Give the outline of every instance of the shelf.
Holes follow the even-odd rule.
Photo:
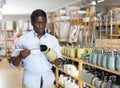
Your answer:
[[[14,39],[12,38],[7,38],[7,41],[14,41]]]
[[[109,36],[113,36],[117,37],[118,36],[119,38],[120,34],[113,34]]]
[[[102,70],[115,74],[120,76],[120,72],[115,70],[111,70],[107,68],[104,68],[100,66],[95,65],[91,63],[80,60],[82,59],[68,57],[63,55],[63,57],[64,57],[71,60],[79,62],[79,63],[88,65]],[[63,70],[59,70],[62,71],[66,74],[67,74],[72,77],[79,80],[77,77],[72,76],[64,71]],[[96,88],[91,85],[84,82],[82,83],[84,83],[92,88]]]
[[[63,57],[74,61],[79,62],[81,60],[78,58],[69,57],[64,55],[63,55]]]
[[[120,11],[120,8],[113,8],[110,10],[115,11]]]
[[[91,88],[96,88],[96,87],[92,85],[82,81],[82,83],[84,83]]]
[[[106,71],[114,74],[120,75],[120,72],[118,71],[113,70],[109,70],[109,69],[98,66],[87,62],[81,61],[81,63],[86,64],[93,67]]]
[[[120,24],[120,21],[114,21],[109,23],[112,23],[112,25]]]
[[[59,68],[58,67],[59,71],[60,71],[73,78],[79,80],[79,77],[76,77],[70,74]]]

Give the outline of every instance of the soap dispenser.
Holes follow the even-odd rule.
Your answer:
[[[104,77],[103,84],[102,82],[101,88],[107,88],[107,76],[104,76]]]
[[[97,65],[102,66],[102,61],[103,57],[104,49],[101,49],[99,53],[98,52],[97,64]]]
[[[116,68],[119,72],[120,70],[120,52],[117,53],[116,63],[115,66],[116,64]]]
[[[109,63],[107,63],[108,69],[113,70],[115,70],[115,60],[116,58],[114,52],[112,51],[113,52],[109,55],[108,60],[107,62]]]
[[[92,63],[96,65],[97,63],[98,54],[97,51],[94,50],[92,54]]]
[[[117,75],[112,75],[112,82],[113,80],[112,88],[120,88],[120,86],[117,82],[118,80],[117,79]]]
[[[112,88],[112,76],[110,74],[109,79],[107,83],[106,88]]]

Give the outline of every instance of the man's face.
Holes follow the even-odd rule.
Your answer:
[[[43,34],[45,30],[46,25],[46,21],[45,17],[39,16],[37,17],[35,17],[35,19],[32,23],[33,27],[35,31],[38,35],[41,34]]]

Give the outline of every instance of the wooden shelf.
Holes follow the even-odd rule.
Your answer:
[[[88,62],[86,62],[78,58],[73,58],[66,56],[63,55],[63,57],[71,60],[79,62],[80,64],[84,64],[97,68],[108,72],[111,73],[115,74],[120,76],[120,72],[115,70],[111,70],[106,68],[100,67],[102,66],[98,66]],[[80,79],[76,77],[75,77],[70,74],[69,74],[66,72],[60,69],[59,70],[72,77],[78,80]],[[84,82],[81,80],[80,82],[84,83],[90,87],[92,88],[96,88],[94,86],[85,82]]]
[[[113,36],[117,37],[118,36],[119,38],[120,34],[113,34],[109,36]]]
[[[104,68],[100,66],[95,65],[91,63],[80,60],[82,59],[74,58],[74,59],[66,56],[62,56],[71,60],[78,61],[80,61],[80,63],[89,65],[90,66],[103,70],[114,74],[120,75],[120,72],[115,70],[111,70],[106,68]]]
[[[120,21],[114,21],[109,23],[112,23],[112,25],[120,24]]]
[[[86,64],[93,67],[106,71],[117,75],[120,75],[120,72],[118,71],[113,70],[109,70],[109,69],[98,66],[87,62],[81,60],[81,63]]]
[[[63,55],[63,57],[74,61],[79,62],[81,60],[78,58],[69,57],[64,55]]]
[[[120,11],[120,8],[113,8],[110,10],[115,11]]]
[[[116,26],[120,25],[120,19],[112,19],[114,18],[114,14],[113,16],[114,12],[119,12],[120,10],[120,8],[114,8],[109,11],[110,15],[110,38],[112,39],[114,37],[119,37],[120,35],[120,34],[113,34],[113,25],[117,25]]]
[[[92,85],[82,81],[83,85],[85,83],[87,85],[91,88],[96,88],[96,87]]]
[[[76,77],[71,74],[70,74],[63,70],[59,68],[58,67],[59,71],[60,71],[73,78],[77,80],[79,80],[79,77]]]

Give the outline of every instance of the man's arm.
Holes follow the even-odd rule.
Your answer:
[[[22,60],[23,59],[27,57],[30,53],[30,50],[28,49],[23,49],[25,50],[21,50],[19,55],[16,57],[11,57],[11,58],[10,62],[15,66],[19,66],[19,65]]]

